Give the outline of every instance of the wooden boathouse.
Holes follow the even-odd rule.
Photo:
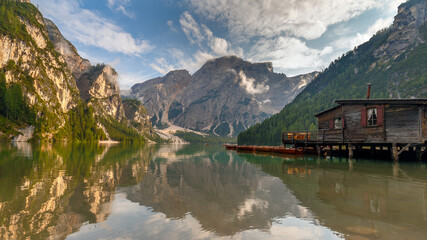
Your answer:
[[[343,152],[348,152],[349,158],[361,151],[372,151],[370,152],[381,151],[384,153],[389,153],[394,160],[398,160],[400,154],[409,152],[418,159],[421,160],[423,154],[425,153],[427,145],[427,99],[369,99],[369,87],[368,90],[368,98],[359,100],[335,100],[336,106],[319,113],[315,114],[318,121],[318,128],[316,131],[286,132],[282,132],[282,141],[285,146],[291,144],[297,147],[317,149],[319,154],[322,149],[335,150]]]

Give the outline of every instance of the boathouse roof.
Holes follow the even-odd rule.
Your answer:
[[[335,104],[336,103],[340,105],[362,105],[366,104],[368,105],[385,104],[389,104],[410,105],[426,105],[427,103],[427,98],[416,98],[412,99],[366,99],[346,100],[335,100]]]
[[[340,105],[338,105],[323,111],[315,114],[314,116],[317,117],[321,115],[334,110],[338,108],[342,105],[379,105],[386,104],[407,105],[427,105],[427,98],[415,98],[413,99],[351,99],[335,100],[334,102]]]

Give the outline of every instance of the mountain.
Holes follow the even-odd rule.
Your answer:
[[[185,70],[171,71],[163,77],[155,78],[139,84],[134,85],[131,89],[131,96],[139,99],[146,108],[153,124],[161,128],[172,124],[186,128],[222,136],[235,136],[252,125],[259,122],[277,112],[292,100],[314,77],[317,73],[312,73],[289,78],[283,74],[274,73],[272,63],[251,63],[234,56],[227,56],[208,61],[198,71],[191,75]]]
[[[423,0],[411,0],[400,5],[392,26],[377,33],[367,42],[348,52],[333,62],[295,98],[293,102],[275,115],[241,133],[238,137],[238,144],[281,145],[281,131],[315,129],[317,123],[314,114],[334,106],[333,99],[356,99],[364,98],[366,94],[366,83],[372,83],[372,91],[371,98],[423,98],[427,97],[427,13],[427,2]]]
[[[80,57],[75,47],[67,40],[63,36],[53,22],[44,18],[37,8],[28,1],[0,1],[0,139],[25,141],[29,138],[43,140],[72,140],[87,141],[107,139],[118,140],[131,140],[154,136],[151,125],[147,125],[146,118],[146,112],[141,108],[137,108],[138,114],[132,114],[137,118],[128,118],[125,113],[125,106],[120,96],[120,91],[117,83],[118,75],[114,69],[109,66],[100,64],[92,66],[89,61]],[[135,128],[135,123],[145,127]]]

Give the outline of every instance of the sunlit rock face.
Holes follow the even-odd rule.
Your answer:
[[[139,99],[146,108],[154,125],[171,124],[219,135],[236,135],[250,126],[263,120],[269,116],[279,111],[295,97],[318,73],[312,73],[289,78],[285,75],[274,73],[272,63],[251,63],[234,56],[229,56],[208,61],[202,68],[192,75],[185,70],[172,71],[163,77],[149,80],[143,83],[132,86],[131,95]]]
[[[117,80],[118,80],[118,74],[110,65],[97,65],[90,68],[87,72],[83,73],[79,79],[77,79],[77,84],[79,88],[81,97],[84,101],[88,102],[94,106],[96,114],[103,116],[108,116],[120,121],[125,118],[124,108],[120,96],[120,91]]]
[[[26,27],[18,35],[14,32],[0,34],[0,68],[4,73],[7,84],[13,82],[19,84],[31,108],[37,113],[36,126],[37,137],[46,140],[66,140],[55,138],[55,134],[62,131],[69,131],[67,124],[69,119],[68,112],[80,103],[92,105],[96,115],[126,123],[126,119],[118,85],[118,74],[112,67],[104,65],[92,66],[88,60],[80,57],[75,47],[67,40],[63,36],[55,24],[48,19],[44,19],[36,7],[27,1],[19,1],[14,6],[22,12],[20,17],[16,11],[8,21],[19,21]],[[11,135],[6,137],[0,131],[0,137],[11,139],[18,136]],[[141,118],[146,117],[144,111],[138,111]],[[151,124],[142,130],[150,132]],[[67,138],[61,135],[57,138]],[[21,129],[15,129],[18,133]],[[134,127],[124,124],[130,128]]]

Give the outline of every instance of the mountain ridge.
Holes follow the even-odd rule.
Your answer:
[[[295,96],[317,73],[312,73],[289,78],[284,74],[274,73],[272,62],[256,63],[251,63],[235,56],[225,56],[207,61],[201,68],[192,75],[186,70],[175,70],[168,73],[163,77],[151,79],[139,84],[135,84],[131,89],[131,96],[140,100],[146,108],[153,124],[161,128],[168,125],[175,125],[185,128],[221,136],[236,136],[239,132],[277,112]]]

